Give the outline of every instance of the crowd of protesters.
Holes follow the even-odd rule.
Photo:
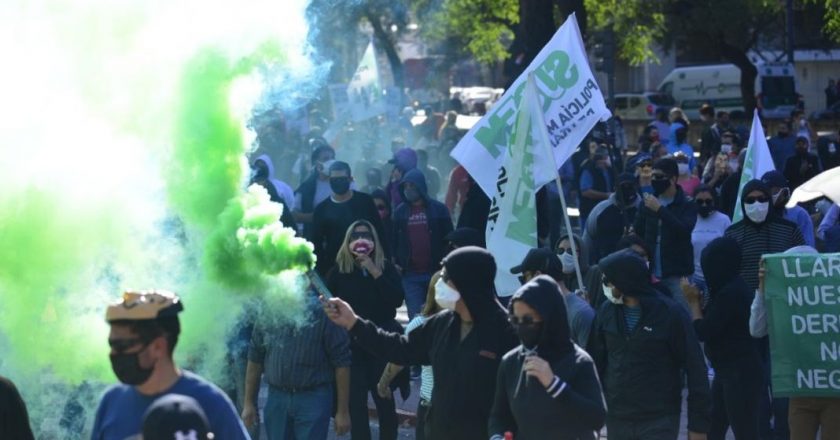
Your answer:
[[[203,378],[178,370],[171,359],[180,328],[176,314],[182,309],[176,296],[157,292],[134,293],[109,309],[111,360],[121,384],[107,392],[97,413],[92,439],[121,439],[145,430],[144,413],[151,429],[169,424],[153,421],[176,413],[224,439],[257,437],[262,422],[269,439],[326,439],[331,418],[336,433],[370,440],[368,399],[374,401],[381,439],[397,439],[398,419],[392,392],[410,393],[410,380],[420,381],[416,439],[595,439],[606,425],[609,439],[678,439],[685,398],[688,439],[724,439],[729,429],[737,439],[814,439],[819,428],[824,439],[840,438],[840,399],[788,399],[772,397],[761,255],[806,247],[824,252],[840,251],[839,206],[824,199],[787,208],[792,191],[822,170],[840,165],[837,136],[815,138],[800,112],[783,121],[768,142],[776,169],[740,187],[749,133],[742,122],[704,105],[699,122],[690,122],[679,108],[658,112],[634,146],[624,138],[620,120],[596,127],[560,171],[563,188],[551,182],[537,193],[538,243],[511,272],[520,276],[522,287],[513,293],[495,290],[496,261],[484,242],[490,200],[449,154],[462,135],[452,103],[446,108],[424,108],[425,119],[415,127],[411,108],[392,120],[382,117],[326,136],[321,113],[311,112],[307,136],[295,138],[271,126],[259,133],[260,153],[253,158],[251,183],[261,185],[284,209],[281,221],[315,245],[317,271],[334,298],[319,301],[313,289],[308,302],[310,318],[304,327],[261,322],[257,312],[245,314],[231,350],[234,380],[226,395]],[[559,190],[580,210],[575,232],[562,230]],[[0,405],[18,408],[12,414],[26,414],[13,386],[7,384]],[[268,399],[262,411],[256,403],[261,380],[268,384]],[[157,405],[153,396],[183,393],[182,399]],[[405,304],[410,322],[405,329],[397,320],[397,310]],[[696,140],[690,137],[690,123],[703,125]]]

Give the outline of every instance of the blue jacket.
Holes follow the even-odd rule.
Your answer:
[[[411,182],[416,186],[425,202],[426,215],[431,241],[431,263],[430,272],[438,271],[440,262],[446,255],[445,236],[454,229],[448,209],[445,205],[428,196],[426,180],[422,172],[414,168],[407,172],[400,183],[400,193],[402,194],[405,182]],[[404,201],[396,209],[393,214],[393,246],[392,255],[394,255],[396,264],[405,269],[409,267],[411,248],[408,230],[408,221],[410,213],[410,205]]]

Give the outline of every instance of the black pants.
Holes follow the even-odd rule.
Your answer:
[[[372,395],[377,411],[380,428],[380,440],[396,440],[398,423],[394,400],[380,398],[375,388],[385,367],[385,362],[377,359],[360,349],[355,349],[352,353],[351,380],[350,386],[349,405],[351,424],[351,434],[352,440],[371,440],[368,412],[368,394]]]
[[[609,440],[675,440],[678,438],[680,423],[680,414],[671,414],[648,420],[630,420],[617,418],[608,416],[606,422]]]
[[[416,412],[416,419],[415,440],[425,440],[425,432],[426,418],[428,411],[428,406],[421,400],[418,404]]]
[[[728,366],[718,366],[715,370],[715,376],[712,385],[712,413],[710,430],[707,437],[710,440],[725,440],[727,430],[730,426],[736,440],[750,440],[758,438],[759,428],[759,410],[763,380],[760,369],[760,363],[757,359],[745,361],[736,365]]]

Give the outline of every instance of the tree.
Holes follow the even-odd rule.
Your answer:
[[[687,0],[584,0],[596,28],[612,27],[619,40],[619,56],[635,65],[650,60],[657,60],[652,47],[656,44],[668,51],[673,45],[683,49],[705,52],[736,65],[741,71],[740,86],[745,109],[750,114],[757,104],[754,92],[754,85],[758,72],[747,56],[748,52],[761,46],[782,47],[784,23],[784,2],[776,0],[709,0],[702,2]],[[840,0],[807,0],[826,4],[827,31],[834,32],[835,39],[840,37]]]
[[[405,31],[408,23],[408,10],[407,0],[312,0],[307,8],[307,16],[310,26],[309,39],[319,57],[335,62],[333,72],[346,72],[350,69],[354,69],[357,58],[359,41],[362,37],[360,29],[365,24],[369,25],[378,48],[384,51],[390,65],[396,87],[402,89],[404,84],[404,73],[403,64],[396,49],[397,38]],[[337,78],[342,81],[347,78]]]

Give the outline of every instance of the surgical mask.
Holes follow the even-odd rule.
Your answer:
[[[755,223],[762,223],[766,220],[769,210],[769,202],[755,202],[753,203],[744,205],[746,215],[749,219]]]
[[[721,151],[722,153],[731,154],[732,150],[732,145],[730,144],[722,144],[721,147]]]
[[[402,191],[406,199],[409,203],[412,203],[420,199],[420,193],[417,189],[413,188],[406,188]]]
[[[330,178],[330,187],[334,194],[338,195],[342,195],[348,192],[350,188],[350,179],[346,177],[338,177],[334,178]]]
[[[457,301],[461,298],[460,294],[446,283],[441,277],[435,285],[435,300],[442,308],[454,311],[456,306]]]
[[[560,255],[561,265],[562,263],[562,269],[563,273],[567,274],[571,273],[575,271],[575,256],[568,252],[565,252]]]
[[[614,304],[619,305],[623,304],[623,296],[616,299],[613,295],[613,288],[610,286],[603,286],[603,291],[604,295],[607,299],[609,301]]]
[[[139,356],[143,349],[135,353],[128,353],[110,354],[110,360],[113,371],[117,378],[124,384],[134,386],[143,384],[149,379],[153,372],[154,367],[144,368],[140,366]]]
[[[680,175],[687,175],[689,172],[689,165],[686,163],[678,163],[678,171]]]
[[[515,326],[515,329],[518,337],[524,347],[533,349],[538,345],[542,337],[543,331],[543,322],[533,322],[529,324],[519,324]]]

